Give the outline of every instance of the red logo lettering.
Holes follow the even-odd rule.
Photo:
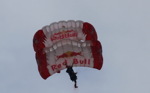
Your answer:
[[[67,30],[69,31],[64,31],[56,33],[50,38],[51,40],[51,41],[64,39],[72,37],[77,37],[77,32],[76,32],[72,30]]]

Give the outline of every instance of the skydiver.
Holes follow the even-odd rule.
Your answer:
[[[76,82],[77,78],[76,74],[78,73],[75,73],[72,67],[73,66],[66,66],[67,68],[66,72],[69,74],[71,80],[75,82],[74,87],[77,88],[78,88],[77,84],[77,80]]]

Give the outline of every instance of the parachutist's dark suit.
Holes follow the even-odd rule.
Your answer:
[[[74,72],[71,66],[67,66],[67,70],[66,71],[69,75],[71,80],[75,82],[75,83],[74,87],[77,88],[76,82],[77,78],[76,74],[78,74]]]

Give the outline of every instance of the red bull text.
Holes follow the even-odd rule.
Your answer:
[[[56,33],[51,37],[51,41],[64,39],[72,37],[77,37],[78,34],[76,34],[78,33],[72,30],[68,30],[70,31],[64,31]]]
[[[90,67],[91,61],[92,60],[88,59],[84,58],[86,59],[82,59],[84,60],[74,58],[73,61],[73,65],[89,65]],[[68,65],[68,61],[67,60],[63,60],[65,61],[59,64],[56,64],[51,66],[51,69],[54,71],[61,68],[62,66],[66,66],[67,63]]]

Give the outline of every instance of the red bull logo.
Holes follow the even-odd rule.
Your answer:
[[[64,31],[56,33],[51,37],[51,41],[64,39],[72,37],[77,37],[77,32],[76,32],[72,30],[67,30],[69,31]]]
[[[64,53],[61,55],[57,56],[58,60],[60,58],[66,58],[75,56],[80,55],[81,57],[81,52],[77,52],[69,51],[65,53]]]
[[[85,65],[90,66],[91,64],[91,59],[85,59],[87,58],[82,59],[78,59],[74,58],[73,60],[73,64],[76,65]],[[59,69],[63,67],[66,67],[66,64],[70,63],[66,60],[65,60],[59,64],[57,64],[51,65],[51,69],[54,71],[58,71],[56,70]]]
[[[55,35],[59,35],[69,33],[74,31],[72,30],[66,30],[68,31],[64,31],[53,34]]]

